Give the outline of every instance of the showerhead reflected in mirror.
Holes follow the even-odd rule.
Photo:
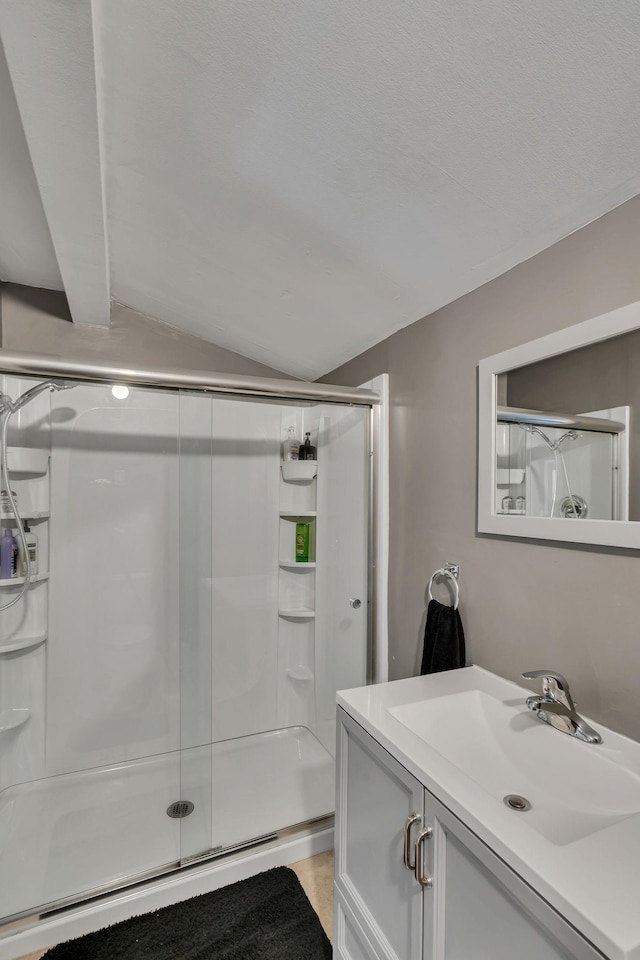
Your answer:
[[[628,519],[629,505],[628,463],[629,418],[630,408],[625,406],[596,411],[578,416],[499,405],[496,414],[496,510],[497,514],[554,518],[615,520]],[[566,421],[563,425],[552,425],[554,419]]]
[[[640,304],[633,304],[481,361],[479,372],[479,431],[478,532],[640,548],[640,484],[633,483],[640,473],[640,383]]]

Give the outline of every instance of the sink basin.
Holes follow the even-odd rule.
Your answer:
[[[609,746],[587,744],[553,729],[539,720],[524,704],[524,699],[513,699],[514,686],[505,682],[510,694],[504,699],[482,689],[470,689],[387,708],[392,716],[501,803],[508,794],[519,794],[532,804],[528,810],[514,811],[505,806],[505,816],[519,818],[554,844],[565,845],[592,834],[640,812],[640,747],[612,733],[610,739],[630,745],[628,750]]]

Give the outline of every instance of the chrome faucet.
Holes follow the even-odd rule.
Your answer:
[[[527,707],[536,713],[539,719],[561,731],[589,743],[602,743],[602,738],[576,711],[576,706],[570,694],[568,682],[560,673],[544,670],[524,672],[521,676],[526,679],[542,678],[542,696],[529,696],[526,701]]]

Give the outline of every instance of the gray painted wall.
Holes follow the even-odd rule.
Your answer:
[[[567,675],[582,712],[640,739],[640,553],[493,538],[476,534],[476,426],[477,366],[479,359],[640,299],[639,239],[640,233],[640,198],[635,198],[530,260],[443,309],[397,333],[362,356],[326,375],[326,381],[356,385],[384,371],[391,375],[390,678],[417,674],[425,616],[425,591],[431,573],[449,559],[461,563],[461,609],[471,661],[514,680],[526,669],[554,668]]]
[[[166,366],[233,374],[294,379],[288,375],[194,336],[184,333],[169,325],[146,316],[120,304],[112,303],[110,327],[71,323],[65,293],[6,283],[1,286],[2,347],[8,350],[48,354],[71,360],[82,360],[115,365],[122,363],[162,368]]]

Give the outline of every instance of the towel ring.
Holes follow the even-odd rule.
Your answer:
[[[438,576],[442,576],[448,578],[451,582],[454,588],[455,594],[455,600],[453,606],[454,610],[458,610],[459,598],[459,586],[457,580],[452,572],[445,568],[441,568],[433,573],[429,582],[428,593],[429,600],[433,600],[432,589],[433,581]]]

